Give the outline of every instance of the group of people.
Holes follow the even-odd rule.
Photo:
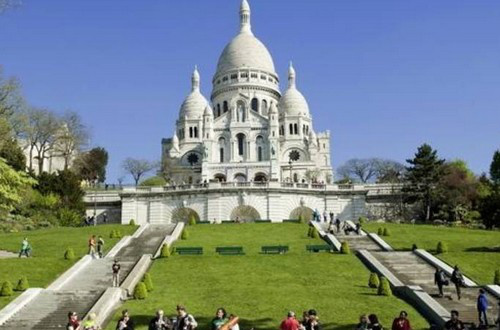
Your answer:
[[[95,313],[91,313],[85,321],[81,322],[78,317],[77,313],[73,311],[68,312],[68,322],[66,328],[66,330],[101,330],[101,327],[97,325],[96,320],[97,317]]]
[[[322,329],[316,309],[311,309],[303,312],[301,321],[297,320],[295,313],[293,311],[289,311],[286,318],[281,322],[280,326],[280,330],[320,330]]]
[[[384,329],[381,323],[380,323],[376,314],[372,314],[368,315],[364,314],[360,316],[359,322],[356,327],[356,330],[382,330]],[[410,322],[408,318],[408,313],[405,311],[401,311],[398,317],[396,317],[393,321],[391,330],[412,330]]]
[[[158,310],[155,317],[150,320],[148,328],[150,330],[193,330],[197,328],[198,324],[193,315],[189,314],[184,306],[180,305],[177,305],[176,310],[176,316],[171,319],[165,316],[163,310]],[[134,330],[134,324],[128,315],[128,311],[123,311],[124,316],[117,323],[116,330]]]
[[[97,238],[96,235],[93,235],[89,238],[88,243],[88,253],[94,259],[103,257],[104,247],[105,242],[104,241],[103,237],[99,235]]]

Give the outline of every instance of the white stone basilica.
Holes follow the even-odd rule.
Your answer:
[[[250,21],[250,8],[247,0],[243,0],[240,9],[240,30],[236,37],[225,47],[219,59],[216,72],[212,80],[213,88],[209,103],[200,90],[200,75],[196,67],[192,75],[192,86],[191,91],[182,104],[173,137],[162,141],[162,158],[168,175],[174,184],[191,184],[216,181],[227,182],[266,181],[321,182],[330,183],[334,180],[330,160],[330,131],[315,134],[313,127],[312,118],[306,99],[296,87],[296,72],[290,63],[288,75],[288,87],[282,95],[279,86],[279,78],[275,70],[273,60],[268,50],[252,33]]]

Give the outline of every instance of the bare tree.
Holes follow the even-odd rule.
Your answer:
[[[310,169],[306,170],[305,175],[309,183],[316,182],[318,178],[321,174],[321,170],[318,168],[313,168],[315,169]]]
[[[402,164],[396,161],[384,159],[379,159],[377,162],[377,180],[376,178],[377,183],[399,183],[404,180],[405,166]]]
[[[158,167],[157,163],[142,159],[126,158],[123,163],[122,166],[125,171],[133,177],[136,186],[138,185],[139,181],[143,175],[153,170]]]
[[[80,116],[75,112],[66,112],[61,119],[61,128],[58,135],[56,144],[54,148],[56,153],[64,159],[64,169],[67,170],[77,151],[80,151],[83,146],[88,142],[89,134],[87,129],[83,123]]]
[[[2,68],[0,65],[0,116],[9,119],[15,112],[19,110],[23,107],[25,103],[20,91],[19,82],[14,78],[5,79],[2,72]]]
[[[338,168],[337,172],[342,178],[347,179],[352,179],[361,181],[362,183],[366,183],[377,176],[377,170],[378,158],[369,158],[367,159],[352,159],[348,160],[345,164]]]
[[[21,1],[17,0],[0,0],[0,15],[9,9],[19,6],[21,3]]]

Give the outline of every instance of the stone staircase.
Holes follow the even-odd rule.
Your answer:
[[[459,311],[461,320],[466,323],[471,324],[473,323],[478,324],[478,317],[476,309],[476,301],[478,294],[479,287],[462,288],[462,296],[460,301],[457,298],[454,285],[450,282],[450,286],[444,288],[445,293],[444,297],[438,297],[438,288],[434,284],[434,276],[435,268],[430,265],[424,260],[412,252],[378,252],[374,251],[370,253],[397,277],[401,281],[407,286],[418,285],[448,311],[455,310]],[[498,299],[488,294],[489,307],[488,314],[490,325],[495,324],[491,321],[498,315]]]
[[[41,330],[64,329],[67,322],[67,315],[69,311],[75,311],[82,319],[104,292],[108,288],[112,286],[112,279],[111,266],[114,259],[118,259],[121,265],[121,281],[123,281],[140,258],[145,254],[154,254],[166,235],[171,234],[176,225],[151,225],[143,231],[139,237],[133,239],[118,252],[115,258],[106,258],[93,260],[58,290],[44,290],[12,317],[0,326],[0,330]]]
[[[335,234],[335,237],[341,242],[346,241],[349,245],[350,249],[355,251],[364,249],[370,251],[381,251],[382,249],[367,235],[363,236],[354,234],[350,235],[339,234]]]

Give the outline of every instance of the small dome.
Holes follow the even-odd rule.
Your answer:
[[[296,74],[294,68],[290,62],[289,73],[289,86],[281,98],[279,102],[279,108],[281,112],[287,115],[292,116],[297,116],[301,115],[309,117],[309,107],[307,102],[305,98],[300,91],[297,90],[295,82]]]
[[[206,98],[201,94],[199,86],[200,86],[200,76],[198,71],[196,67],[192,75],[192,90],[190,94],[186,98],[182,104],[180,110],[179,114],[179,118],[182,119],[186,117],[189,119],[197,119],[203,116],[205,108],[208,106],[208,102]]]
[[[213,112],[210,106],[210,105],[207,104],[206,108],[205,106],[204,115],[207,116],[211,117],[213,116]]]

